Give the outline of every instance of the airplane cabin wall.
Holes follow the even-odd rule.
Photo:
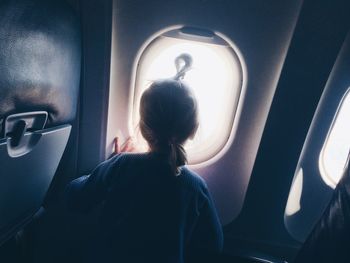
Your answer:
[[[227,250],[241,246],[269,251],[273,254],[287,255],[282,247],[290,247],[295,252],[300,245],[286,230],[283,219],[285,207],[295,168],[315,109],[346,33],[346,0],[337,0],[331,3],[315,3],[305,0],[301,11],[302,1],[254,0],[243,1],[219,0],[169,1],[159,0],[141,1],[116,0],[112,1],[71,1],[79,3],[83,32],[84,63],[82,77],[81,106],[79,130],[79,146],[78,175],[89,171],[111,153],[114,135],[128,136],[129,98],[138,56],[147,41],[158,32],[174,25],[197,26],[222,33],[236,45],[243,57],[247,72],[246,91],[242,96],[239,107],[240,117],[236,123],[234,139],[229,149],[224,156],[211,166],[195,169],[206,180],[213,196],[222,222],[225,228]],[[74,160],[67,158],[64,166],[69,166]],[[112,28],[108,25],[113,18]]]
[[[138,55],[145,42],[156,33],[169,27],[176,25],[195,26],[219,32],[225,35],[237,46],[241,53],[247,68],[246,91],[242,96],[239,107],[242,116],[237,121],[236,132],[231,146],[224,156],[213,164],[195,169],[206,181],[214,198],[221,220],[224,225],[232,221],[240,212],[269,109],[272,100],[298,15],[301,1],[293,1],[283,2],[275,0],[263,1],[250,0],[246,1],[233,1],[229,0],[221,1],[159,1],[155,0],[149,1],[133,1],[115,0],[114,5],[114,15],[112,45],[111,75],[107,138],[107,155],[111,152],[113,139],[116,134],[125,138],[129,135],[127,124],[131,115],[129,111],[129,97]]]
[[[294,186],[296,178],[302,168],[302,181],[300,185],[300,196],[292,194],[292,188],[288,199],[294,199],[293,202],[297,202],[298,206],[294,211],[287,212],[285,216],[286,227],[293,237],[301,242],[305,241],[314,226],[331,200],[335,186],[324,179],[321,173],[320,162],[325,161],[321,159],[322,150],[332,128],[335,122],[334,122],[344,98],[348,96],[350,84],[349,72],[350,68],[350,34],[348,34],[334,65],[317,108],[300,156],[293,181]],[[334,140],[341,142],[342,146],[349,147],[348,142],[338,135]],[[339,158],[340,147],[337,147],[337,152],[332,153],[333,158]],[[348,130],[343,126],[343,132],[347,134]],[[346,112],[346,118],[348,118],[348,112]]]
[[[263,134],[246,196],[244,206],[240,215],[233,223],[226,227],[227,247],[254,247],[269,254],[292,258],[301,245],[288,233],[283,219],[291,183],[305,139],[319,100],[349,29],[349,19],[348,12],[350,3],[344,0],[325,2],[304,1],[287,56],[283,68]]]

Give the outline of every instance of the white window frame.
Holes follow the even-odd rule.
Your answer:
[[[212,152],[205,157],[195,158],[192,157],[189,151],[189,164],[195,166],[202,166],[214,162],[224,154],[230,147],[233,140],[236,125],[233,124],[237,121],[237,111],[239,102],[242,96],[246,80],[247,79],[244,61],[238,49],[233,43],[220,33],[214,32],[213,33],[217,39],[226,45],[228,45],[232,52],[232,58],[238,66],[238,72],[237,70],[238,77],[236,95],[232,104],[232,119],[230,118],[231,122],[226,133],[226,137],[216,151]],[[180,30],[182,26],[168,28],[153,36],[145,43],[139,52],[139,54],[135,61],[134,73],[133,75],[129,108],[130,115],[128,127],[130,135],[135,135],[136,112],[138,116],[138,107],[139,99],[141,95],[137,93],[139,88],[136,87],[138,74],[142,61],[144,53],[147,55],[148,48],[152,48],[152,44],[158,40],[162,36]],[[193,40],[190,35],[185,35],[186,40]],[[203,38],[198,42],[207,42],[209,39]]]

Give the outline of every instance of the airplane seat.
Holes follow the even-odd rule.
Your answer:
[[[75,14],[70,5],[60,0],[9,0],[0,2],[0,246],[32,219],[33,215],[40,209],[66,146],[71,130],[71,125],[76,115],[80,77],[81,51],[80,26]]]
[[[341,263],[350,262],[350,246],[349,248],[350,240],[350,167],[348,162],[347,167],[341,180],[338,184],[334,192],[331,200],[320,219],[316,224],[300,250],[294,261],[296,263],[316,262],[320,263],[325,262],[334,262]]]

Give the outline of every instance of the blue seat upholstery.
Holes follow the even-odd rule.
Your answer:
[[[8,0],[0,2],[0,244],[10,237],[29,220],[41,206],[66,146],[71,128],[71,123],[75,119],[78,97],[80,75],[81,51],[80,29],[78,20],[70,6],[63,1],[57,0]]]

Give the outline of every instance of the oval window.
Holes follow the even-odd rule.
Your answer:
[[[325,183],[334,188],[342,177],[348,156],[350,148],[350,120],[349,122],[350,114],[350,102],[349,89],[344,96],[337,111],[326,140],[322,148],[319,160],[319,166],[321,175]]]
[[[187,142],[185,146],[188,156],[189,164],[199,164],[212,158],[220,152],[228,143],[231,136],[238,103],[242,89],[243,79],[243,71],[241,62],[233,45],[214,32],[186,27],[174,29],[159,35],[150,42],[143,51],[137,63],[134,88],[132,128],[137,130],[139,119],[139,104],[142,93],[147,89],[154,80],[172,77],[176,75],[175,60],[178,56],[184,53],[189,54],[193,59],[191,70],[186,73],[184,81],[192,87],[198,102],[199,114],[199,127],[195,138]],[[147,147],[139,131],[134,134],[138,143]]]

